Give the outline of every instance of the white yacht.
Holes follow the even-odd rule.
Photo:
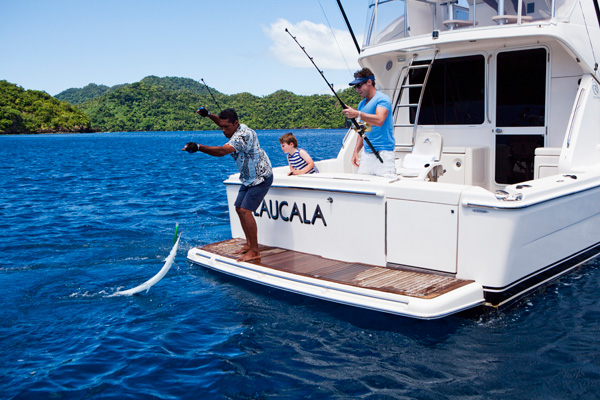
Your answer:
[[[375,73],[377,88],[393,100],[398,177],[394,179],[356,174],[350,160],[358,133],[350,129],[336,158],[317,162],[320,174],[287,176],[288,166],[274,169],[274,183],[256,214],[262,258],[255,262],[237,262],[235,252],[245,242],[233,205],[240,183],[236,174],[225,181],[231,216],[232,240],[190,248],[187,259],[196,264],[257,283],[334,302],[421,319],[434,319],[479,306],[501,307],[600,254],[600,90],[598,66],[600,55],[600,13],[597,0],[497,0],[371,0],[368,5],[369,21],[359,61]]]

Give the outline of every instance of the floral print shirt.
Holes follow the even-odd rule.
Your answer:
[[[235,161],[240,173],[240,179],[245,186],[254,186],[261,183],[272,174],[272,168],[270,160],[265,152],[260,146],[256,132],[243,124],[239,124],[239,127],[230,139],[227,144],[233,147],[236,150],[231,154]]]

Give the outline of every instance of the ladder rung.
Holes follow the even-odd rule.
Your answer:
[[[394,127],[397,127],[414,128],[414,124],[394,124]]]
[[[405,107],[418,107],[418,104],[398,104],[397,106],[398,108]]]
[[[432,64],[421,64],[419,65],[411,65],[407,68],[412,69],[420,69],[427,68]]]
[[[423,87],[423,84],[405,84],[407,85],[402,85],[402,88],[416,88]]]

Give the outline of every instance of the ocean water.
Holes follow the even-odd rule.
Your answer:
[[[179,151],[188,140],[216,145],[226,142],[220,132],[100,133],[96,134],[0,136],[0,399],[592,399],[600,398],[600,267],[596,260],[518,302],[511,309],[422,321],[354,309],[249,284],[187,263],[185,256],[190,247],[230,238],[225,192],[222,182],[236,168],[230,157],[217,158]],[[341,130],[295,130],[301,145],[317,160],[335,157],[345,132]],[[145,293],[127,297],[108,297],[117,290],[136,286],[157,273],[173,245],[176,222],[183,237],[176,262],[164,279]],[[259,138],[275,166],[286,164],[277,139],[284,131],[259,131]]]

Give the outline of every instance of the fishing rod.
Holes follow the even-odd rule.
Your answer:
[[[311,56],[307,53],[304,47],[300,45],[300,44],[286,27],[285,30],[299,46],[315,67],[319,72],[341,105],[343,109],[349,108],[342,100],[335,91],[332,84],[329,83],[322,71],[318,67]],[[360,135],[373,153],[382,164],[383,161],[377,150],[373,146],[369,139],[364,135],[365,127],[359,125],[355,118],[350,118],[354,126],[354,130]]]
[[[340,0],[337,0],[337,3],[340,10],[350,33],[353,40],[356,48],[359,54],[361,53],[360,46],[359,46],[356,38],[349,21],[347,17],[344,9],[342,5]]]
[[[222,110],[219,104],[216,99],[213,95],[210,89],[203,79],[202,77],[201,80],[205,86],[213,100],[218,107],[221,112]]]

